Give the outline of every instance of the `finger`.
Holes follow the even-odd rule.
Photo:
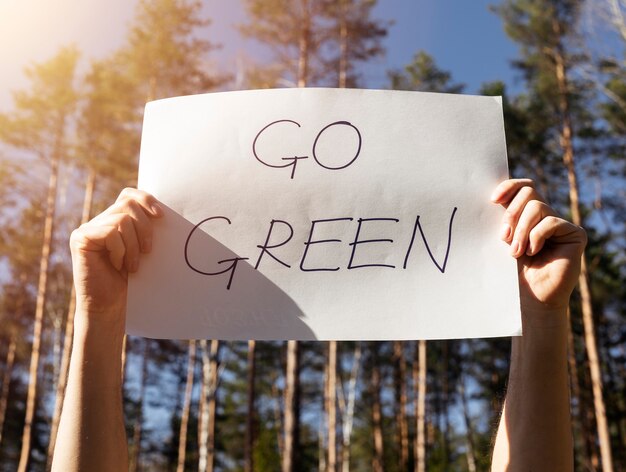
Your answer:
[[[136,200],[130,199],[125,203],[126,207],[125,210],[132,220],[140,247],[141,252],[147,253],[151,251],[152,243],[153,225],[146,213]]]
[[[128,208],[129,201],[135,201],[149,217],[161,217],[164,213],[162,205],[154,196],[144,191],[131,188],[125,188],[118,197],[115,203],[102,212],[100,215],[96,216],[93,220],[97,220],[104,215],[108,215],[116,213],[125,212]]]
[[[123,265],[126,248],[122,237],[118,229],[117,224],[107,225],[95,225],[85,224],[73,231],[70,240],[70,246],[73,251],[101,251],[106,248],[111,263],[116,270],[121,270]]]
[[[556,216],[548,216],[543,219],[530,231],[528,247],[526,253],[530,256],[538,254],[543,248],[546,242],[550,240],[558,244],[578,244],[581,255],[587,242],[586,232],[582,228]]]
[[[140,250],[139,241],[132,217],[128,214],[121,214],[118,228],[123,240],[126,249],[125,256],[125,265],[128,272],[136,272],[138,268]]]
[[[116,201],[116,203],[124,203],[125,201],[132,200],[136,201],[147,213],[154,217],[159,217],[163,215],[163,211],[157,199],[153,196],[145,191],[128,187],[123,189]]]
[[[554,216],[555,214],[551,207],[544,203],[538,200],[529,200],[526,204],[518,220],[512,240],[511,245],[511,255],[517,258],[525,253],[527,247],[529,234],[534,227],[547,216]]]
[[[500,183],[496,188],[492,194],[491,199],[492,202],[501,204],[508,203],[522,187],[534,187],[534,181],[530,179],[509,179]]]
[[[132,217],[127,213],[118,213],[115,214],[103,216],[99,222],[100,225],[111,226],[115,226],[120,234],[122,238],[125,248],[124,264],[128,272],[134,272],[138,269],[139,261],[139,255],[140,251],[139,242]]]
[[[523,186],[508,204],[502,204],[508,206],[503,217],[503,226],[501,230],[501,238],[507,242],[511,242],[517,226],[520,217],[525,207],[529,201],[535,200],[543,202],[543,199],[533,187]]]
[[[109,259],[112,265],[119,271],[121,271],[123,267],[126,250],[126,246],[117,227],[108,227],[111,229],[105,239],[105,243],[106,247],[109,252]]]

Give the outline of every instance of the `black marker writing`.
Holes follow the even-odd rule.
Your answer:
[[[280,247],[288,243],[292,239],[293,235],[293,228],[288,222],[281,220],[271,220],[270,227],[264,245],[256,245],[261,251],[255,265],[255,269],[258,269],[262,258],[265,253],[266,253],[276,261],[288,268],[292,267],[291,266],[279,259],[268,250]],[[287,239],[280,243],[272,245],[269,245],[269,243],[273,230],[275,223],[280,223],[285,225],[290,229],[290,233]]]
[[[337,121],[326,126],[319,132],[314,142],[312,151],[315,161],[321,166],[327,169],[332,170],[338,170],[343,169],[349,166],[356,160],[359,155],[361,150],[362,140],[361,135],[358,129],[353,125],[349,122],[345,121]],[[322,134],[329,128],[338,125],[342,125],[351,127],[357,133],[358,139],[358,145],[357,150],[354,156],[348,162],[341,166],[334,167],[323,164],[318,157],[316,151],[317,144]]]
[[[406,269],[409,257],[418,228],[419,229],[423,242],[432,261],[441,273],[445,273],[447,263],[451,245],[452,235],[452,226],[455,215],[457,211],[457,207],[454,207],[450,218],[448,232],[448,240],[444,260],[442,265],[439,265],[432,253],[420,223],[420,216],[418,215],[414,226],[410,244],[409,245],[404,261],[403,268]]]
[[[293,179],[295,174],[296,166],[299,160],[306,159],[309,157],[307,156],[303,156],[283,157],[282,160],[291,161],[286,164],[280,165],[270,164],[259,157],[258,153],[256,148],[257,142],[262,133],[270,127],[279,123],[291,123],[296,125],[300,128],[300,124],[295,121],[287,119],[283,119],[272,122],[267,125],[259,131],[254,139],[252,147],[253,153],[256,159],[261,163],[266,166],[274,168],[284,168],[292,166],[291,175],[291,179]]]
[[[213,216],[215,217],[210,217],[203,220],[193,227],[186,240],[184,248],[184,254],[185,260],[189,268],[200,274],[212,276],[222,274],[230,271],[229,280],[227,286],[227,290],[229,290],[231,286],[234,274],[236,270],[238,262],[242,260],[247,260],[248,258],[235,257],[218,261],[218,264],[222,264],[226,262],[232,262],[232,264],[222,271],[214,272],[209,272],[201,270],[193,266],[189,260],[188,249],[191,238],[194,233],[202,224],[215,219],[221,219],[226,220],[231,225],[231,221],[226,217],[222,216]]]
[[[358,127],[347,121],[337,121],[327,125],[319,131],[313,143],[312,152],[315,162],[320,166],[329,170],[339,170],[344,169],[353,164],[360,154],[362,145],[362,137]],[[331,165],[326,162],[329,156],[324,159],[321,158],[317,149],[319,141],[325,131],[336,126],[346,126],[350,128],[355,132],[358,139],[357,149],[354,155],[348,156],[343,164],[335,165]],[[302,155],[286,156],[281,158],[282,161],[288,161],[284,164],[272,164],[260,156],[257,149],[257,143],[262,134],[269,128],[282,123],[291,123],[301,129],[300,123],[289,119],[280,119],[272,122],[263,127],[256,135],[252,144],[252,152],[257,161],[268,167],[278,169],[291,167],[290,179],[294,180],[297,165],[300,160],[308,159],[309,155]],[[339,158],[346,159],[344,155]]]
[[[374,221],[392,221],[399,222],[399,220],[395,218],[358,218],[358,224],[357,231],[353,242],[348,245],[353,246],[347,269],[351,269],[369,267],[384,267],[395,268],[395,265],[381,264],[371,264],[353,265],[352,266],[357,245],[362,244],[381,242],[386,242],[393,243],[393,239],[377,239],[359,240],[359,237],[362,225],[363,222]]]
[[[287,220],[271,219],[264,243],[255,246],[260,250],[254,268],[258,271],[265,254],[285,268],[290,269],[291,265],[278,257],[274,250],[285,246],[294,239],[295,229]],[[240,261],[248,260],[247,257],[232,257],[217,261],[217,265],[228,264],[224,269],[212,271],[199,268],[197,263],[192,263],[189,249],[194,234],[202,225],[214,220],[225,220],[230,226],[231,220],[224,216],[213,216],[203,220],[192,228],[186,239],[184,249],[185,262],[189,268],[197,273],[208,276],[213,276],[228,273],[227,291],[231,289],[236,271]],[[362,231],[365,224],[372,222],[401,222],[396,218],[358,218],[354,235],[350,242],[343,245],[351,248],[348,264],[344,268],[349,270],[369,267],[396,268],[394,264],[373,263],[361,264],[355,263],[357,247],[365,244],[394,243],[392,238],[361,239]],[[418,231],[431,261],[441,273],[445,273],[451,252],[453,224],[458,208],[454,207],[450,216],[448,227],[445,255],[442,264],[438,262],[431,249],[432,239],[429,243],[421,223],[420,214],[416,217],[408,247],[404,256],[403,269],[407,269],[409,260]],[[356,220],[351,217],[335,218],[312,220],[301,257],[299,267],[302,272],[335,272],[343,269],[338,266],[332,267],[305,267],[308,256],[310,261],[310,254],[311,246],[322,244],[336,244],[344,242],[341,238],[315,239],[314,233],[317,225],[339,222],[351,222]],[[339,234],[346,235],[345,227]],[[286,228],[281,231],[280,226]],[[192,252],[197,255],[197,250]],[[290,254],[294,254],[292,248]]]
[[[354,219],[349,217],[344,218],[322,219],[312,221],[308,239],[305,243],[305,248],[300,264],[300,269],[305,272],[322,271],[338,271],[340,267],[332,268],[322,268],[308,269],[304,268],[304,264],[310,245],[317,244],[334,242],[336,243],[342,241],[340,239],[312,240],[314,229],[316,224],[329,222],[340,221],[351,221]]]

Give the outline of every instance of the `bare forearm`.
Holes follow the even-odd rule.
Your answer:
[[[567,364],[567,317],[563,309],[555,312],[524,313],[524,335],[513,339],[511,368],[506,400],[495,443],[492,467],[493,471],[505,470],[510,472],[533,470],[573,471],[573,457]]]
[[[90,316],[79,308],[76,314],[76,327],[68,381],[54,457],[53,471],[119,471],[128,469],[127,445],[122,410],[121,360],[123,332],[119,326],[112,326],[105,323],[89,322]],[[99,319],[113,318],[100,314]]]

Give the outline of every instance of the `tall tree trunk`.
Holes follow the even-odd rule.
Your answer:
[[[210,347],[210,380],[208,404],[208,423],[207,446],[207,472],[213,472],[215,459],[215,431],[216,421],[217,399],[217,390],[219,378],[219,356],[220,342],[212,339]]]
[[[297,77],[297,87],[306,87],[307,85],[309,74],[309,60],[311,41],[311,25],[310,4],[310,0],[300,0],[300,3],[302,11],[302,19],[300,27],[299,50]]]
[[[468,465],[468,472],[476,472],[476,462],[474,438],[474,433],[469,411],[468,403],[464,384],[466,380],[462,378],[458,385],[458,388],[462,404],[463,414],[465,424],[466,438],[466,447],[467,451],[466,454]]]
[[[183,409],[181,415],[181,420],[179,438],[179,442],[177,468],[177,472],[183,472],[185,467],[187,438],[187,433],[189,420],[191,400],[193,386],[195,365],[196,361],[196,340],[189,340],[185,393],[184,391]]]
[[[32,428],[36,405],[36,398],[43,318],[45,306],[48,273],[48,269],[53,239],[53,230],[60,158],[60,146],[59,144],[51,161],[51,169],[48,186],[42,250],[40,260],[40,265],[33,335],[32,351],[31,355],[25,417],[20,458],[17,472],[26,472],[28,468],[30,453],[32,433]]]
[[[285,384],[284,427],[284,448],[282,464],[282,472],[292,472],[298,469],[297,454],[299,443],[299,347],[298,341],[288,341],[287,346],[287,359]]]
[[[121,367],[120,371],[122,383],[122,387],[124,385],[125,375],[126,362],[128,353],[128,337],[125,333],[123,337],[122,348],[122,352]]]
[[[585,344],[591,374],[594,405],[602,463],[602,471],[607,472],[613,471],[610,439],[602,390],[602,377],[595,333],[592,300],[586,258],[584,253],[581,259],[581,269],[579,279],[579,287],[581,298]],[[578,183],[573,144],[573,135],[568,94],[568,85],[564,55],[560,47],[554,50],[555,71],[559,92],[559,105],[561,117],[560,142],[563,150],[563,162],[568,174],[570,209],[573,222],[579,226],[583,226],[583,219],[580,210]],[[553,23],[554,34],[561,36],[560,23],[554,18]]]
[[[70,361],[74,327],[74,318],[76,306],[76,296],[74,284],[72,284],[66,322],[62,357],[60,367],[55,399],[55,406],[51,424],[51,429],[47,460],[47,470],[51,468],[52,461],[65,392]],[[85,185],[85,191],[81,219],[81,224],[89,222],[95,186],[96,173],[92,168],[88,173]]]
[[[140,470],[140,461],[141,442],[143,419],[143,407],[147,377],[148,361],[148,340],[144,338],[144,350],[142,360],[141,377],[137,417],[134,425],[132,445],[133,445],[132,453],[130,459],[129,472],[135,472]]]
[[[329,397],[329,384],[328,380],[329,364],[328,356],[327,354],[323,374],[323,391],[322,414],[320,418],[318,430],[318,447],[319,451],[318,460],[318,468],[319,472],[326,472],[328,453],[327,439],[328,435],[328,419]]]
[[[444,422],[443,427],[443,435],[442,433],[444,456],[443,462],[444,470],[448,468],[451,454],[450,451],[450,444],[449,433],[450,427],[448,402],[449,394],[449,356],[450,340],[442,340],[441,344],[443,352],[440,376],[443,380],[442,384],[441,407],[440,413],[442,414]]]
[[[404,356],[404,344],[400,341],[394,341],[393,345],[394,353],[394,378],[395,396],[396,414],[397,440],[400,448],[399,469],[406,472],[408,465],[409,449],[408,426],[406,414],[407,395],[406,386],[406,362]]]
[[[348,59],[348,38],[347,15],[347,0],[340,0],[339,27],[339,47],[340,51],[339,58],[339,65],[338,88],[345,88],[347,85]]]
[[[356,387],[361,357],[361,345],[357,342],[354,352],[351,372],[348,389],[348,398],[346,403],[345,395],[343,392],[343,383],[340,392],[342,393],[341,398],[343,424],[342,427],[342,472],[349,472],[350,468],[350,450],[351,436],[353,425],[355,403],[356,401]]]
[[[573,333],[571,323],[570,308],[567,309],[568,323],[568,363],[570,379],[571,401],[575,406],[572,413],[573,419],[573,432],[576,446],[574,451],[578,451],[583,457],[582,459],[583,465],[587,470],[594,470],[600,462],[594,449],[588,447],[589,443],[587,439],[591,436],[595,436],[589,431],[585,408],[583,408],[583,399],[581,395],[581,391],[577,364],[576,359],[576,352]]]
[[[255,352],[256,344],[256,340],[249,340],[248,343],[247,398],[246,436],[245,445],[244,472],[254,472],[254,442],[256,418],[255,397],[255,388],[256,366]]]
[[[207,468],[208,454],[207,445],[208,447],[208,429],[209,425],[208,402],[210,387],[211,370],[209,348],[206,340],[200,340],[202,364],[202,375],[201,390],[199,399],[198,428],[199,472],[206,472]]]
[[[12,376],[15,357],[16,343],[15,335],[11,334],[6,358],[5,367],[0,395],[0,446],[2,445],[3,431],[8,401],[9,389]]]
[[[328,385],[327,389],[328,393],[328,455],[327,470],[330,472],[336,472],[337,466],[336,419],[336,408],[337,402],[336,398],[337,386],[337,341],[330,341],[328,345]]]
[[[375,472],[384,472],[384,447],[382,427],[382,410],[380,394],[381,386],[381,377],[378,352],[379,347],[377,342],[371,343],[371,359],[372,363],[371,368],[371,382],[370,386],[371,390],[373,435],[374,447],[374,453],[372,461],[372,470]]]
[[[426,360],[426,341],[421,340],[417,342],[416,351],[416,358],[413,367],[413,377],[415,393],[416,440],[415,441],[415,472],[425,472],[426,455],[425,420],[426,390],[426,371],[427,367]]]

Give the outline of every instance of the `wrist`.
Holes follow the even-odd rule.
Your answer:
[[[95,310],[89,307],[79,304],[76,309],[74,342],[79,346],[87,346],[102,347],[110,350],[121,351],[125,330],[125,311],[121,309]]]
[[[568,304],[560,305],[541,304],[533,302],[526,302],[522,297],[521,304],[521,309],[523,329],[525,331],[528,329],[566,329],[569,323],[568,308]]]

